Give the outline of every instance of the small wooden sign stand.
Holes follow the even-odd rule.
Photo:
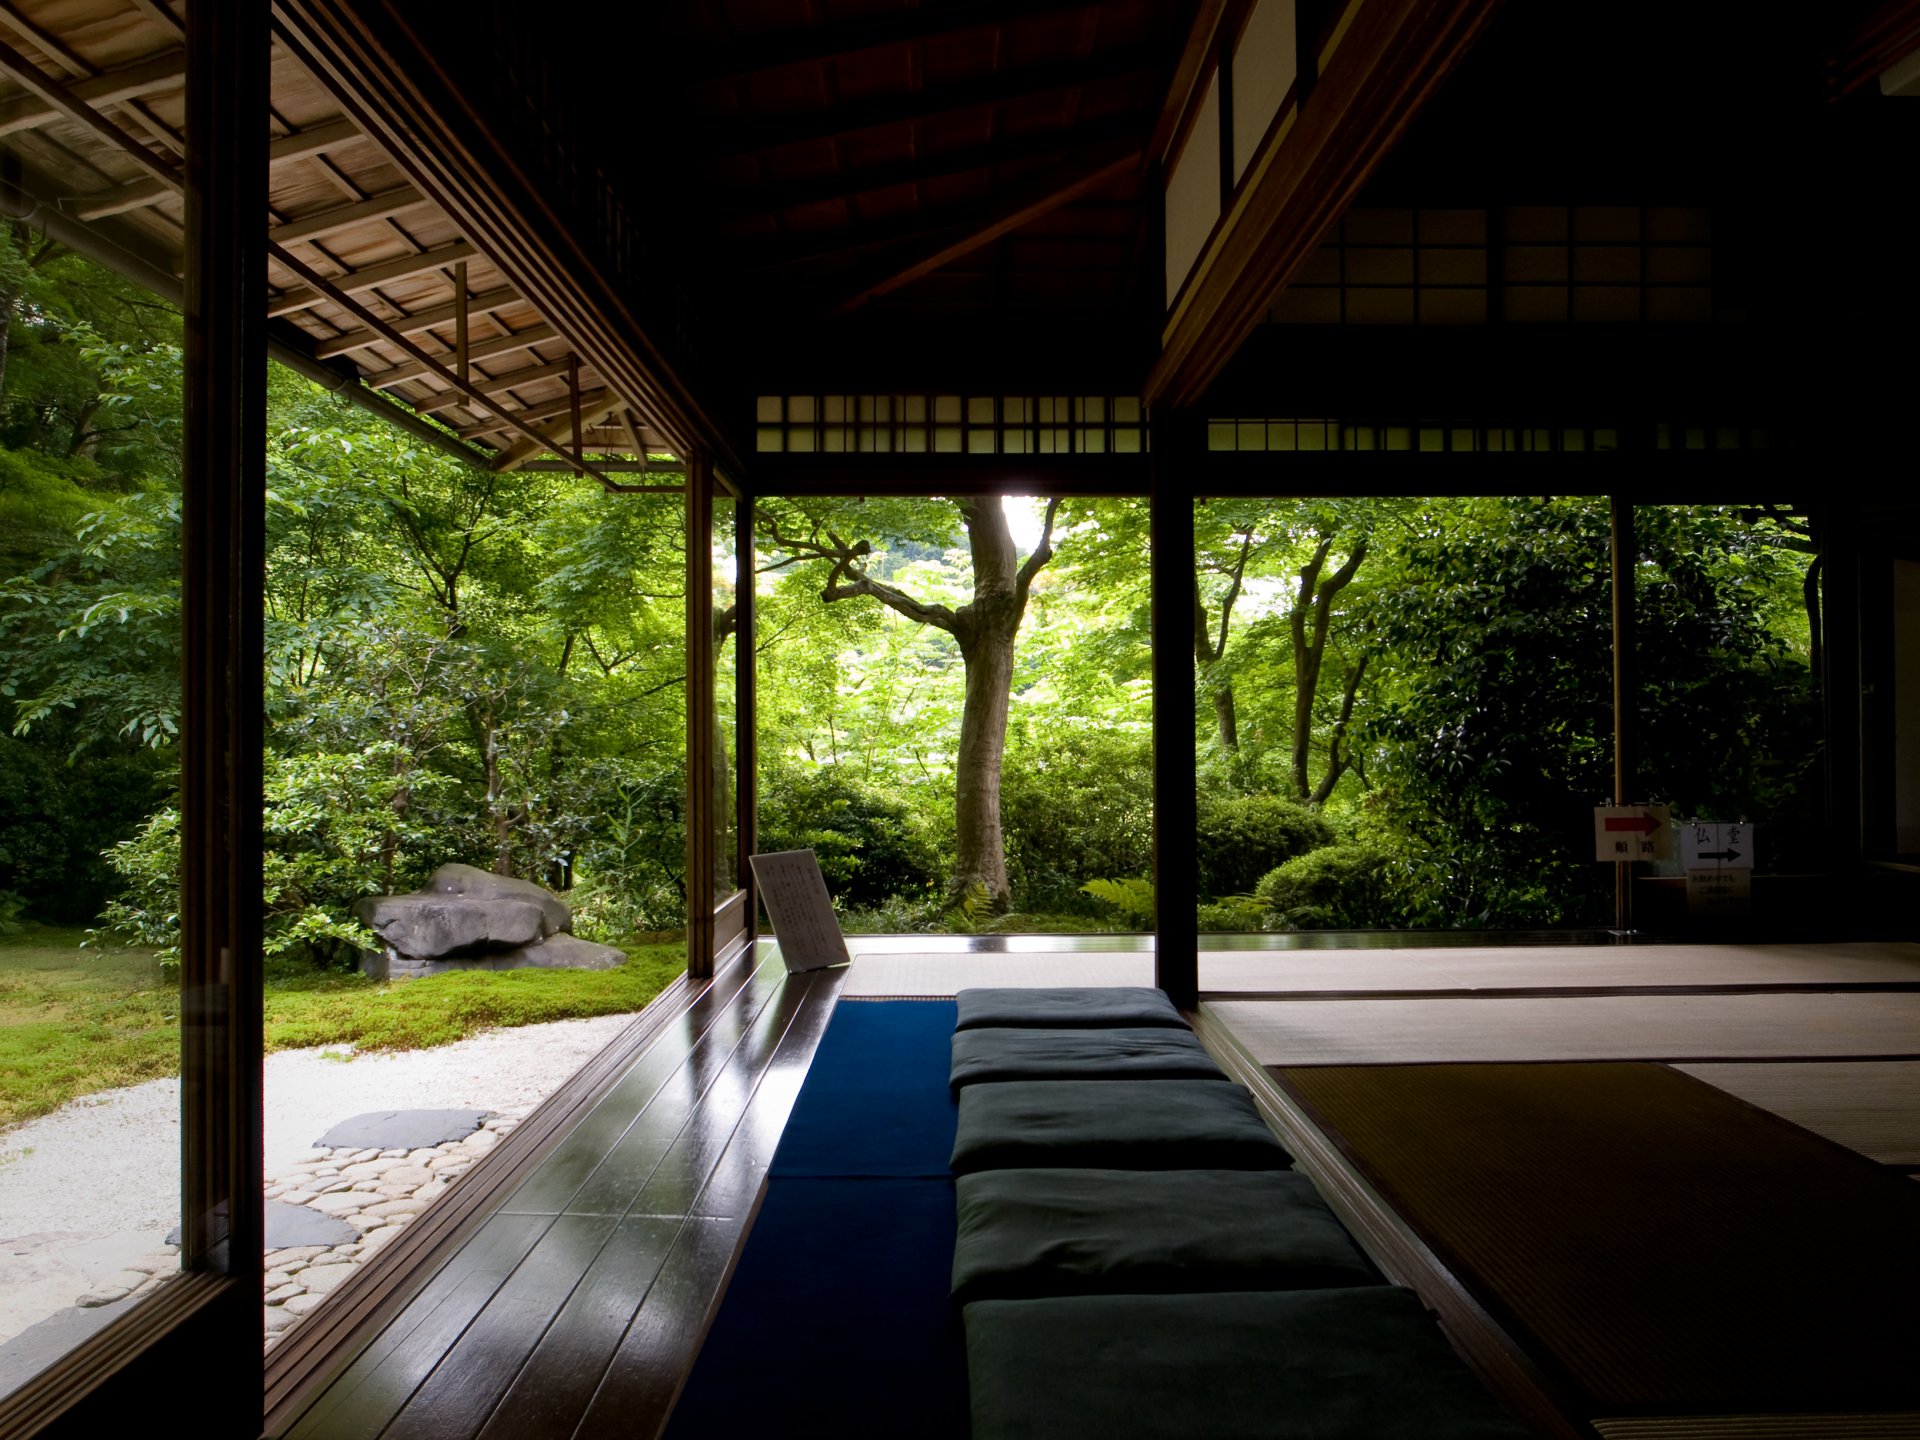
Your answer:
[[[799,973],[851,962],[815,852],[806,849],[753,855],[748,857],[765,907],[772,922],[782,958],[789,973]]]

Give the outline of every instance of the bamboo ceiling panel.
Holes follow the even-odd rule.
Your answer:
[[[278,258],[269,259],[268,315],[299,333],[288,342],[317,361],[431,415],[500,466],[572,451],[574,386],[579,388],[585,449],[640,459],[673,448],[642,412],[608,389],[595,361],[574,346],[409,178],[407,171],[348,116],[336,96],[278,43],[271,60],[269,236],[347,298],[316,290]],[[0,67],[0,144],[17,189],[33,202],[152,271],[178,276],[184,236],[179,172],[185,157],[184,31],[179,0],[0,0],[0,40],[16,54]],[[407,346],[417,347],[450,371],[457,363],[459,313],[456,267],[464,262],[470,379],[492,402],[542,434],[542,445],[419,359]],[[405,339],[402,345],[354,311],[355,304]]]

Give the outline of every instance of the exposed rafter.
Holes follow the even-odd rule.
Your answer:
[[[891,163],[788,182],[756,186],[723,204],[723,213],[744,216],[830,201],[901,185],[917,185],[993,167],[1026,161],[1120,140],[1142,141],[1146,127],[1144,112],[1132,111],[1064,129],[1045,128],[1016,138]]]
[[[561,360],[524,368],[493,377],[476,375],[471,378],[475,386],[491,395],[505,392],[539,381],[567,374],[570,368],[569,361]],[[423,413],[436,413],[464,405],[465,397],[455,394],[433,396],[416,407]],[[594,371],[590,362],[583,362],[583,374]]]
[[[412,334],[455,321],[458,311],[457,301],[395,317],[388,322],[395,331],[404,334]],[[317,358],[326,359],[380,343],[385,336],[365,328],[317,343],[314,352]],[[471,315],[489,314],[522,301],[518,292],[509,287],[503,287],[471,297],[467,311]]]
[[[103,116],[77,91],[47,77],[44,72],[11,46],[0,42],[0,72],[6,73],[59,114],[83,127],[104,143],[139,165],[154,180],[177,193],[184,189],[184,177],[172,162],[157,156]]]
[[[1137,145],[1116,156],[1061,167],[1039,180],[1009,192],[964,232],[924,243],[914,255],[894,258],[886,270],[834,307],[833,314],[844,314],[928,274],[1050,212],[1139,169],[1145,154]]]
[[[93,105],[116,103],[178,86],[185,77],[185,52],[173,51],[119,69],[105,71],[88,80],[76,81],[67,91],[76,100]],[[58,117],[61,112],[38,93],[0,99],[0,136],[39,126]]]
[[[542,323],[517,332],[473,344],[469,352],[470,360],[479,361],[527,349],[539,344],[558,339],[558,333],[551,325]],[[374,388],[385,388],[430,374],[438,376],[444,368],[436,360],[414,361],[362,377]],[[485,382],[473,381],[474,388],[479,389]]]
[[[570,393],[542,403],[522,408],[515,413],[528,422],[537,422],[570,413],[575,399]],[[459,427],[455,432],[463,439],[471,439],[481,436],[502,433],[507,427],[497,420]],[[593,407],[615,397],[603,389],[584,393],[578,398],[583,410],[591,412]]]
[[[540,432],[531,432],[495,458],[492,468],[498,471],[507,471],[519,468],[528,460],[550,453],[576,465],[583,463],[571,460],[570,449],[576,432],[571,414]],[[604,390],[591,406],[582,405],[581,418],[582,428],[597,424],[623,405],[621,397]],[[570,410],[572,397],[568,397],[567,403]]]
[[[787,66],[842,58],[893,45],[918,42],[994,24],[1029,19],[1059,12],[1088,9],[1089,0],[967,0],[963,3],[898,11],[851,22],[797,30],[748,40],[731,40],[704,65],[695,61],[693,78],[697,83],[729,80]]]
[[[426,199],[413,186],[403,185],[359,201],[288,221],[270,232],[277,243],[284,244],[313,239],[370,220],[384,219],[427,204]]]
[[[442,268],[474,257],[478,252],[464,241],[372,265],[329,278],[331,286],[349,293],[356,293]],[[326,298],[317,292],[301,287],[292,287],[268,303],[268,316],[284,316],[323,303]]]
[[[531,426],[468,381],[455,374],[351,296],[331,289],[326,279],[271,238],[267,243],[267,252],[274,262],[291,271],[313,289],[329,293],[329,298],[380,335],[385,342],[413,357],[414,362],[441,382],[463,392],[486,409],[497,413],[511,428],[527,437],[521,444],[546,445],[545,438]],[[572,468],[612,489],[617,486],[577,456],[572,458]]]
[[[760,117],[732,126],[716,126],[710,140],[714,153],[747,154],[803,142],[835,139],[882,126],[933,119],[983,107],[1079,89],[1091,83],[1128,75],[1154,76],[1162,65],[1158,52],[1147,47],[1115,49],[1082,60],[1021,68],[977,79],[799,114]]]

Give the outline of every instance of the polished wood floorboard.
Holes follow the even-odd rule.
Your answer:
[[[465,1245],[461,1246],[286,1432],[291,1440],[465,1440],[470,1437],[652,1436],[666,1418],[758,1197],[773,1152],[844,977],[839,971],[791,977],[765,952],[727,968],[699,993]]]

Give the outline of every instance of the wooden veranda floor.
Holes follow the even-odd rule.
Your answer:
[[[651,1437],[665,1421],[748,1226],[774,1149],[838,996],[950,994],[963,983],[1150,983],[1150,942],[1143,936],[980,938],[888,937],[857,941],[853,970],[788,978],[769,945],[704,983],[671,991],[631,1049],[555,1098],[548,1138],[469,1176],[446,1200],[485,1177],[492,1188],[391,1286],[391,1302],[333,1330],[350,1361],[323,1385],[284,1391],[268,1433],[300,1440],[397,1440],[401,1437]],[[1529,1018],[1536,1048],[1613,1035],[1624,1053],[1651,1045],[1727,1091],[1901,1170],[1920,1157],[1920,1039],[1911,1039],[1920,990],[1920,947],[1447,946],[1411,949],[1400,945],[1203,951],[1201,1032],[1258,1090],[1270,1066],[1350,1062],[1357,1047],[1373,1062],[1412,1042],[1444,1047],[1442,1058],[1474,1059],[1487,1042],[1486,1020]],[[1321,1185],[1386,1269],[1433,1299],[1452,1284],[1417,1247],[1391,1217],[1356,1214],[1333,1147],[1306,1143],[1299,1110],[1269,1106],[1269,1115]],[[1648,1039],[1645,1007],[1686,1003],[1718,1039],[1689,1047]],[[1799,1002],[1837,1010],[1786,1066],[1767,1038]],[[1542,1434],[1593,1433],[1544,1423]]]

